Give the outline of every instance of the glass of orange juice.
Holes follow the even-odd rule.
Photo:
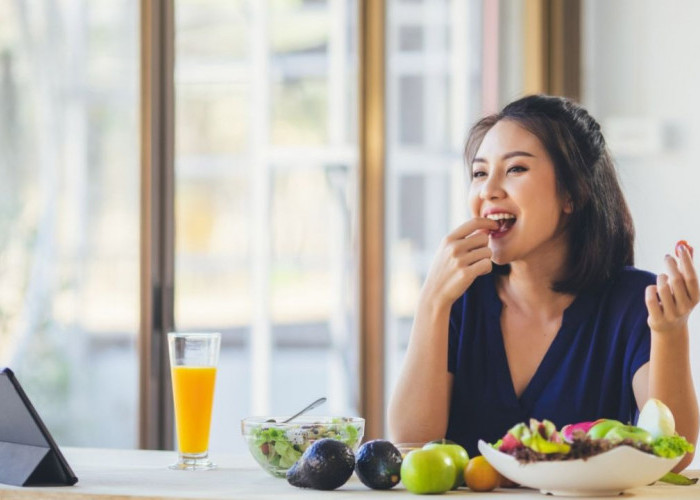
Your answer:
[[[220,333],[168,333],[168,341],[175,415],[176,430],[178,445],[178,461],[169,467],[173,469],[186,470],[203,470],[212,469],[217,466],[208,458],[209,437],[216,375],[221,339]]]

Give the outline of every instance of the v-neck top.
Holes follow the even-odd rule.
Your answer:
[[[579,293],[564,312],[561,326],[532,378],[520,396],[516,395],[509,368],[500,323],[502,303],[497,293],[494,273],[479,277],[452,307],[449,325],[448,369],[455,376],[446,438],[462,444],[471,456],[478,454],[477,443],[480,438],[492,443],[503,436],[508,429],[519,422],[528,422],[530,418],[550,420],[560,427],[566,424],[611,417],[624,422],[635,423],[638,412],[632,386],[632,379],[637,370],[649,360],[650,334],[644,297],[646,287],[657,282],[654,274],[626,266],[602,290],[595,293]]]

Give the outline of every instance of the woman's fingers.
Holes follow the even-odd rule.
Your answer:
[[[700,299],[700,292],[697,273],[693,263],[692,254],[686,245],[680,245],[678,249],[679,270],[684,279],[688,295],[693,305],[697,304]]]
[[[648,311],[650,316],[653,321],[658,321],[664,317],[663,310],[659,301],[658,293],[656,285],[648,285],[645,290],[645,300]]]
[[[645,301],[649,314],[649,324],[651,328],[659,331],[675,328],[679,321],[687,321],[687,317],[697,303],[700,297],[697,273],[693,263],[691,252],[686,245],[677,244],[676,253],[677,260],[666,254],[664,261],[668,270],[667,274],[663,273],[658,275],[656,285],[648,286],[645,291]]]
[[[668,275],[660,274],[657,277],[657,283],[656,287],[664,317],[668,320],[673,320],[678,314],[676,304],[669,283]]]
[[[679,269],[675,259],[669,255],[666,255],[665,260],[669,272],[668,275],[668,284],[677,307],[677,311],[681,316],[689,313],[693,306],[689,290],[686,285],[686,279]]]
[[[495,231],[500,225],[495,221],[487,218],[479,217],[475,217],[462,224],[452,231],[447,237],[447,239],[453,241],[463,239],[467,237],[476,231],[479,231],[487,236],[489,231]]]
[[[449,249],[452,256],[457,257],[472,250],[480,248],[486,248],[489,241],[489,237],[487,234],[479,233],[473,233],[467,237],[457,240],[447,242],[447,246]]]
[[[477,276],[488,274],[492,269],[492,262],[489,257],[486,259],[481,259],[477,261],[472,265],[473,269]]]
[[[460,265],[464,266],[468,266],[473,264],[481,260],[486,260],[490,261],[492,254],[492,250],[488,247],[481,247],[468,252],[459,258]]]

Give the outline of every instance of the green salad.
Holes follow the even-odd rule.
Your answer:
[[[296,426],[285,425],[283,428],[271,423],[254,430],[252,434],[253,441],[250,447],[253,454],[257,461],[273,469],[286,469],[292,466],[301,456],[307,447],[315,441],[324,438],[330,438],[338,440],[354,449],[359,442],[360,437],[357,427],[344,418],[335,418],[329,423],[300,424]]]

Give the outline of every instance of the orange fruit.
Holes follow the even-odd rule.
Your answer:
[[[481,492],[490,491],[499,486],[500,480],[500,475],[488,462],[483,456],[478,456],[471,459],[468,463],[464,471],[465,483],[471,490]]]
[[[501,474],[499,474],[499,487],[504,488],[518,488],[519,484],[509,479]]]

